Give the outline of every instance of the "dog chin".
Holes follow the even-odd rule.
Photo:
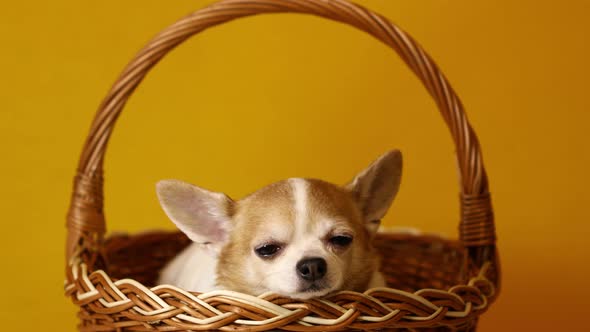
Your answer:
[[[313,284],[308,286],[300,288],[297,293],[287,294],[286,295],[292,298],[301,300],[305,300],[313,298],[320,297],[324,296],[334,291],[333,287]]]

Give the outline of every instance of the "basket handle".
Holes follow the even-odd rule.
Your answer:
[[[67,220],[68,233],[66,255],[68,259],[81,250],[91,251],[99,246],[106,229],[103,211],[103,162],[108,141],[117,119],[128,99],[152,67],[170,51],[190,37],[210,27],[243,17],[266,13],[281,13],[290,12],[316,15],[353,26],[370,34],[392,48],[418,77],[435,101],[452,135],[456,148],[461,184],[461,204],[460,239],[479,263],[494,258],[495,231],[487,178],[478,140],[469,122],[459,99],[447,80],[430,57],[410,36],[385,18],[358,5],[342,0],[221,0],[187,16],[165,29],[150,41],[125,68],[99,107],[84,146],[75,177],[73,194]]]

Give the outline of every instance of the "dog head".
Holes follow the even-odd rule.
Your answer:
[[[224,194],[213,192],[176,180],[162,180],[157,185],[158,196],[167,216],[192,240],[210,248],[213,255],[218,255],[217,282],[219,287],[256,295],[266,292],[302,299],[321,296],[340,289],[362,291],[366,288],[373,274],[378,268],[378,258],[371,244],[371,240],[378,229],[380,220],[386,213],[399,189],[402,163],[401,153],[397,150],[386,153],[361,172],[345,186],[338,186],[321,180],[294,178],[271,184],[235,202]]]

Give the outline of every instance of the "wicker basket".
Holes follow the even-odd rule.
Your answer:
[[[341,0],[222,0],[187,16],[163,31],[144,47],[124,70],[100,106],[84,146],[74,183],[73,195],[67,220],[66,267],[65,292],[80,309],[80,331],[166,331],[191,330],[260,331],[274,329],[297,331],[317,331],[389,329],[435,331],[474,331],[479,317],[496,297],[500,276],[490,195],[478,141],[467,119],[460,101],[444,76],[431,59],[411,37],[383,17],[357,5]],[[344,291],[325,298],[302,301],[265,294],[257,297],[229,291],[217,291],[201,294],[163,285],[154,285],[158,270],[190,242],[182,233],[154,232],[135,235],[112,235],[105,240],[105,221],[103,213],[103,162],[107,143],[117,118],[131,94],[152,67],[171,50],[191,36],[208,28],[238,18],[259,14],[281,12],[312,14],[351,25],[365,31],[394,49],[421,81],[434,99],[452,135],[456,148],[461,180],[461,202],[460,241],[431,236],[387,233],[379,235],[376,244],[383,255],[383,270],[390,288],[378,288],[359,293]]]

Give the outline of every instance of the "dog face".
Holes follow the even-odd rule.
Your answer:
[[[234,201],[223,194],[211,192],[195,186],[174,180],[160,181],[157,187],[158,195],[165,211],[178,227],[194,241],[209,247],[214,255],[218,255],[217,284],[222,288],[257,295],[266,292],[302,299],[321,296],[340,289],[363,291],[378,268],[378,258],[371,244],[371,240],[398,190],[401,173],[401,154],[397,151],[391,151],[382,156],[345,186],[338,186],[320,180],[294,178],[271,184],[240,200]]]

